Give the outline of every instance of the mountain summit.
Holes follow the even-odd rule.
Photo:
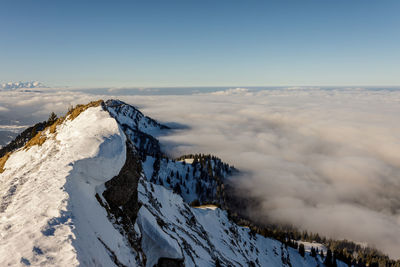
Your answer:
[[[86,105],[79,105],[69,111],[66,116],[53,121],[29,140],[20,143],[13,151],[6,154],[0,159],[0,266],[40,265],[59,266],[306,266],[322,265],[322,260],[318,255],[313,257],[308,253],[301,255],[298,251],[279,242],[256,234],[246,227],[240,227],[230,220],[227,212],[213,205],[193,207],[188,203],[206,204],[223,204],[223,181],[236,170],[215,157],[200,155],[186,156],[178,160],[169,159],[161,150],[156,136],[169,128],[146,116],[134,107],[118,100],[92,102]]]

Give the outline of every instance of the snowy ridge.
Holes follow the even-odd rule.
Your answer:
[[[125,160],[125,136],[116,122],[100,107],[93,107],[85,111],[72,121],[68,120],[57,128],[57,136],[52,136],[48,133],[49,138],[40,146],[33,146],[27,150],[21,149],[13,153],[6,162],[4,173],[0,174],[1,210],[0,227],[2,236],[0,240],[0,266],[39,265],[64,266],[76,266],[80,264],[84,266],[114,266],[99,238],[116,252],[120,261],[132,266],[133,252],[106,217],[106,213],[94,197],[97,188],[118,173]]]
[[[323,265],[319,256],[314,258],[308,253],[303,257],[295,250],[275,240],[263,237],[233,223],[229,219],[226,211],[219,209],[205,209],[190,207],[188,203],[195,199],[207,202],[217,201],[218,181],[229,175],[229,168],[216,158],[195,158],[191,164],[171,160],[160,156],[159,146],[144,146],[142,138],[148,142],[157,141],[153,135],[166,128],[144,115],[133,107],[115,99],[97,106],[88,108],[72,119],[67,118],[58,125],[55,132],[47,130],[41,135],[47,137],[42,144],[16,150],[7,159],[0,177],[0,266],[151,266],[312,266]]]
[[[152,119],[143,115],[138,109],[119,100],[109,100],[104,103],[110,113],[118,122],[139,153],[144,157],[148,155],[156,156],[161,154],[159,142],[155,137],[163,131],[169,128]]]
[[[120,125],[125,125],[132,129],[137,130],[150,135],[156,135],[160,130],[164,129],[168,129],[168,127],[160,124],[156,121],[150,118],[143,115],[138,109],[119,100],[109,100],[105,102],[106,106],[111,115],[117,120]]]

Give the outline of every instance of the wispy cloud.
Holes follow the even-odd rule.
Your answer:
[[[252,96],[253,94],[249,89],[245,88],[230,88],[230,89],[213,92],[210,94],[215,95],[223,95],[228,96],[233,95],[248,96]]]

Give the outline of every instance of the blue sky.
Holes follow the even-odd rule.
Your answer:
[[[73,1],[0,1],[0,82],[24,80],[38,80],[53,86],[109,87],[196,86],[338,85],[400,85],[400,1],[350,1],[306,0],[280,1]]]

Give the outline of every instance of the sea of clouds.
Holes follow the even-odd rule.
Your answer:
[[[0,92],[0,122],[13,121],[28,124],[46,119],[51,110],[62,115],[69,106],[101,98],[118,98],[136,106],[146,114],[162,122],[188,126],[160,138],[166,152],[175,156],[186,153],[213,153],[242,171],[243,175],[235,180],[239,188],[262,200],[259,208],[249,211],[251,216],[275,222],[289,223],[305,229],[335,238],[345,238],[375,246],[396,259],[400,256],[400,90],[373,90],[358,88],[323,89],[298,87],[263,90],[237,88],[187,95],[128,95],[119,89],[119,95],[113,95],[115,90],[97,94],[80,91],[54,90],[48,89],[41,92],[20,92],[12,91]]]

